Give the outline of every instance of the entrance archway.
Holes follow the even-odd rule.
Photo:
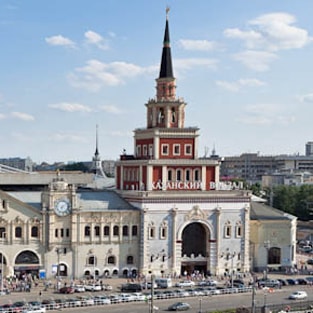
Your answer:
[[[184,275],[198,274],[202,274],[206,275],[208,266],[207,261],[208,252],[209,232],[207,228],[202,224],[198,222],[194,222],[187,225],[184,229],[182,233],[182,253],[181,274]]]
[[[28,250],[22,252],[18,254],[15,260],[14,273],[17,277],[22,277],[25,275],[30,274],[30,275],[39,277],[40,262],[38,256],[33,252]]]

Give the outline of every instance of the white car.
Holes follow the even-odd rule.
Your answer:
[[[84,285],[85,290],[88,291],[101,291],[102,289],[101,285],[97,284],[87,284],[89,285]]]
[[[189,280],[183,280],[185,281],[181,281],[177,283],[176,282],[176,286],[181,288],[184,287],[191,287],[195,286],[195,283],[193,281]]]
[[[25,313],[46,313],[46,307],[42,306],[31,306],[26,309],[22,311]]]
[[[77,293],[81,292],[85,292],[85,286],[83,285],[74,285],[74,288],[75,292],[79,292]]]
[[[108,297],[104,295],[98,295],[94,297],[94,302],[96,305],[103,304],[111,304],[111,299]]]
[[[294,291],[296,292],[292,292],[289,296],[289,299],[297,300],[298,299],[304,299],[308,297],[306,296],[308,296],[306,291]]]

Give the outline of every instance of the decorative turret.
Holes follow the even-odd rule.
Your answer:
[[[171,52],[170,44],[169,25],[168,17],[169,9],[168,7],[166,10],[166,23],[163,44],[162,54],[159,77],[156,81],[157,84],[156,89],[156,99],[152,99],[145,105],[148,107],[147,114],[147,128],[184,128],[184,110],[185,104],[182,99],[176,99],[176,80],[173,74],[173,70]]]

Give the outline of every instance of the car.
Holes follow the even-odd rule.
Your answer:
[[[85,291],[85,286],[83,285],[74,285],[74,288],[75,292],[80,293],[81,292],[85,292],[86,290]]]
[[[307,259],[306,263],[307,261],[307,264],[312,265],[313,265],[313,258],[309,258],[311,259]]]
[[[43,306],[31,306],[33,307],[29,307],[24,310],[23,313],[46,313],[46,308]]]
[[[182,288],[183,287],[191,287],[195,286],[195,282],[194,282],[190,280],[183,280],[185,281],[181,281],[176,283],[176,287]]]
[[[259,286],[263,288],[265,287],[272,288],[276,288],[281,286],[281,283],[276,279],[262,279],[258,281]]]
[[[59,289],[59,293],[66,294],[71,294],[75,292],[75,289],[72,287],[64,286],[66,287],[63,287]]]
[[[88,296],[78,296],[77,298],[80,302],[81,300],[81,306],[91,306],[95,304],[94,301],[94,299]]]
[[[168,310],[171,311],[186,311],[190,309],[191,307],[188,303],[182,302],[177,302],[173,304],[168,307]]]
[[[107,284],[103,284],[102,286],[102,290],[105,291],[109,291],[113,290],[113,287],[111,285]]]
[[[100,291],[102,290],[102,286],[99,284],[86,284],[88,285],[84,285],[85,291]]]
[[[291,293],[288,298],[293,300],[304,299],[308,297],[306,296],[308,296],[306,291],[295,291]]]
[[[93,298],[94,300],[94,302],[96,305],[111,304],[111,300],[108,296],[102,295],[98,295]]]

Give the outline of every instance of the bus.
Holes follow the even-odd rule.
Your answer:
[[[157,283],[158,288],[171,288],[172,286],[172,282],[171,278],[156,278],[155,281],[156,285]]]

